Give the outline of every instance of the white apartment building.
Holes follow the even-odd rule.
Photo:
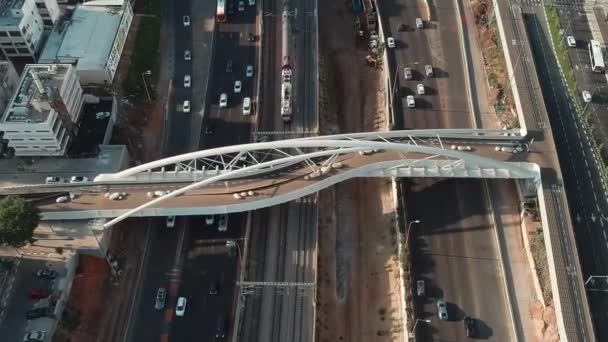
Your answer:
[[[35,58],[35,54],[38,50],[42,35],[44,26],[44,22],[36,6],[35,0],[0,0],[0,48],[6,57],[9,59],[16,57],[28,57]]]
[[[57,25],[49,36],[39,58],[39,63],[67,63],[75,65],[82,85],[110,85],[113,81],[133,18],[133,12],[129,1],[121,0],[104,0],[102,1],[90,1],[76,6],[70,18]]]
[[[60,64],[31,64],[26,66],[20,79],[18,88],[7,108],[0,119],[0,132],[4,132],[4,138],[9,140],[8,146],[14,148],[16,156],[64,156],[71,138],[77,134],[79,118],[83,104],[83,96],[77,73],[72,65]]]
[[[17,87],[19,77],[13,64],[9,61],[0,61],[0,113],[3,113],[10,100],[11,100]]]
[[[43,24],[45,28],[52,28],[54,24],[58,21],[61,15],[61,11],[58,4],[58,0],[35,0],[36,6],[43,20]]]

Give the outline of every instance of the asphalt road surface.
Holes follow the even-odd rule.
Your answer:
[[[152,341],[163,337],[173,341],[213,339],[217,328],[217,320],[220,316],[226,319],[226,331],[230,332],[237,260],[225,246],[225,237],[238,238],[243,226],[243,214],[229,215],[227,233],[219,233],[216,228],[204,226],[202,217],[177,217],[176,228],[168,229],[164,218],[159,219],[151,238],[146,264],[143,271],[143,284],[137,298],[130,337],[131,341]],[[254,97],[254,78],[245,78],[245,64],[255,64],[255,42],[247,42],[247,32],[255,32],[255,9],[247,5],[245,13],[234,12],[226,24],[217,24],[209,92],[211,100],[206,102],[199,98],[193,99],[193,89],[203,81],[202,72],[195,72],[191,64],[203,50],[192,39],[191,29],[196,29],[197,25],[206,25],[208,21],[195,22],[191,9],[200,7],[196,1],[165,1],[163,17],[173,40],[168,46],[174,46],[173,59],[169,59],[174,65],[173,93],[170,102],[168,116],[168,138],[164,153],[169,156],[201,149],[249,142],[252,116],[248,117],[242,115],[242,97],[247,96]],[[200,133],[199,146],[192,146],[191,127],[194,121],[193,116],[182,111],[183,100],[191,100],[191,111],[201,111],[204,104],[208,105],[207,114]],[[159,286],[169,289],[165,310],[154,310],[154,299]],[[184,296],[188,298],[185,316],[178,319],[173,310],[177,296]],[[221,92],[229,92],[228,108],[220,109],[218,103]],[[234,79],[242,79],[243,87],[240,95],[233,95]],[[217,295],[209,295],[209,283],[217,280],[219,291]],[[233,73],[225,73],[225,65],[228,58],[233,59]],[[192,78],[192,87],[184,87],[183,77],[188,73]],[[183,15],[191,15],[191,28],[183,27]],[[193,61],[184,60],[184,50],[191,50]],[[178,242],[182,233],[185,239],[182,245]],[[213,12],[205,18],[213,18]],[[203,13],[196,13],[197,18]]]
[[[433,1],[435,10],[430,21],[423,1],[397,0],[379,3],[379,9],[384,21],[385,35],[394,37],[396,46],[388,52],[395,57],[389,71],[400,75],[395,86],[391,85],[397,99],[395,103],[396,129],[401,128],[400,123],[405,129],[444,128],[470,128],[472,124],[472,115],[468,106],[463,60],[459,34],[457,9],[453,0],[443,0]],[[405,100],[407,95],[414,95],[416,102],[416,108],[408,108]],[[433,65],[435,77],[425,77],[425,65]],[[404,70],[407,66],[412,69],[413,80],[404,80]],[[424,84],[426,95],[417,95],[416,90],[417,84]],[[415,23],[416,18],[422,18],[425,25],[423,29],[417,29]],[[401,24],[406,26],[406,31],[398,31]]]
[[[562,95],[567,92],[551,49],[541,7],[533,14],[525,14],[524,18],[538,70],[545,102],[554,131],[556,147],[562,168],[574,231],[577,242],[584,281],[591,275],[603,275],[608,273],[608,266],[602,261],[608,259],[608,244],[607,239],[608,221],[604,215],[608,212],[606,201],[606,194],[602,187],[597,169],[593,167],[595,160],[588,144],[588,140],[581,127],[581,121],[570,98]],[[608,298],[604,292],[594,291],[605,288],[605,285],[598,284],[587,291],[588,299],[598,340],[608,339]]]
[[[402,192],[405,196],[408,221],[421,220],[419,224],[411,223],[410,244],[413,251],[414,276],[416,280],[424,279],[426,286],[426,296],[415,298],[418,311],[416,317],[424,320],[430,319],[432,323],[419,322],[417,327],[418,341],[467,341],[462,319],[467,316],[477,319],[480,338],[497,341],[513,341],[512,328],[503,283],[500,259],[493,230],[494,228],[485,203],[481,180],[448,179],[440,180],[422,179],[402,180]],[[436,303],[439,298],[444,298],[448,304],[448,321],[438,320]]]

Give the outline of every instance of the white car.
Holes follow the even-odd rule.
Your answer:
[[[184,77],[184,87],[187,88],[191,87],[191,76],[187,74]]]
[[[45,331],[34,331],[32,332],[27,332],[24,336],[23,341],[26,342],[43,342],[47,336],[47,332]]]
[[[175,221],[176,217],[174,216],[167,216],[166,223],[166,227],[169,228],[173,228],[175,225]]]
[[[249,77],[253,77],[254,69],[253,70],[253,65],[247,65],[246,70],[246,76]]]
[[[448,318],[447,305],[444,299],[441,299],[437,301],[437,304],[438,316],[440,320],[447,320]]]
[[[425,93],[425,88],[423,84],[417,84],[417,93],[420,95],[424,95]]]
[[[189,100],[185,100],[183,103],[183,112],[185,113],[189,113],[190,111],[190,102]]]
[[[572,36],[567,36],[566,41],[568,46],[571,47],[576,47],[576,41],[574,37]]]
[[[62,177],[52,176],[48,176],[47,178],[46,176],[45,183],[47,184],[64,183],[65,181],[66,180]]]
[[[205,221],[206,225],[212,225],[214,223],[215,219],[215,215],[208,215],[205,217]]]
[[[424,24],[422,19],[420,18],[416,18],[415,20],[416,26],[419,30],[420,29],[424,28]]]
[[[242,84],[240,80],[236,80],[234,83],[234,93],[239,94],[237,93],[241,93],[242,88]]]
[[[238,4],[238,10],[239,12],[243,12],[245,9],[245,5],[244,1],[239,1]]]
[[[582,90],[582,95],[584,102],[589,103],[592,101],[592,95],[589,91],[585,90],[583,92]]]
[[[227,231],[227,215],[221,215],[218,221],[218,231],[222,232]]]
[[[72,176],[70,179],[70,183],[78,183],[87,182],[90,180],[86,177],[82,176]]]
[[[187,301],[185,297],[179,297],[177,301],[176,307],[175,310],[176,316],[180,316],[180,317],[184,316],[186,308]]]
[[[411,68],[407,67],[405,68],[404,69],[404,78],[407,80],[411,80],[412,78],[412,73]]]
[[[227,107],[227,95],[226,93],[222,93],[220,96],[220,99],[219,104],[220,108],[224,108]]]
[[[190,26],[190,17],[186,15],[184,16],[183,17],[183,24],[186,28],[186,26]]]
[[[185,50],[184,53],[184,60],[188,61],[191,60],[191,54],[190,50]]]
[[[395,41],[393,37],[388,37],[387,40],[387,44],[388,48],[395,48]]]
[[[410,108],[415,108],[415,100],[413,95],[408,95],[406,98],[407,106]]]
[[[243,115],[250,115],[251,113],[251,100],[249,97],[245,97],[243,100]]]
[[[249,4],[250,6],[254,6],[255,4],[255,0],[249,0]]]

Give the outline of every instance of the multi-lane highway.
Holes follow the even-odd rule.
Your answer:
[[[249,32],[257,35],[255,6],[246,6],[242,13],[234,7],[227,23],[217,24],[215,17],[215,2],[193,1],[164,1],[163,18],[171,36],[169,47],[173,46],[167,67],[173,70],[172,84],[167,116],[167,136],[164,155],[168,156],[200,149],[249,142],[252,121],[256,113],[254,101],[252,116],[243,116],[242,99],[247,96],[255,99],[257,74],[254,66],[252,78],[245,75],[246,65],[256,65],[256,41],[248,41]],[[157,219],[156,229],[150,241],[142,279],[142,286],[136,300],[129,338],[133,341],[167,339],[176,341],[185,340],[211,340],[215,338],[220,318],[225,320],[225,327],[228,337],[233,315],[232,308],[236,281],[237,257],[226,246],[227,239],[240,239],[245,215],[236,214],[228,217],[227,232],[218,232],[218,215],[212,224],[207,224],[202,216],[178,217],[174,228],[167,228],[165,219]],[[154,309],[154,299],[159,286],[167,289],[166,307],[161,310]],[[177,296],[184,296],[188,300],[184,317],[174,316]],[[228,93],[228,104],[226,108],[219,108],[220,93]],[[237,79],[243,83],[240,94],[234,94],[234,83]],[[226,72],[226,62],[232,59],[232,72]],[[190,100],[190,113],[184,111],[183,103]],[[210,294],[211,283],[216,285],[218,294]],[[191,60],[186,60],[183,53],[190,50]],[[184,24],[184,16],[190,16],[190,25]],[[208,32],[214,38],[202,37],[201,32]],[[185,75],[190,75],[190,86],[185,81]]]
[[[429,297],[419,298],[416,318],[432,319],[432,327],[428,325],[420,329],[419,337],[426,341],[437,340],[460,340],[465,337],[461,321],[465,315],[472,315],[485,324],[484,334],[500,340],[511,340],[512,327],[497,247],[492,232],[494,222],[489,219],[489,213],[484,201],[485,196],[479,181],[433,180],[414,180],[404,191],[408,217],[422,220],[420,226],[414,229],[423,236],[413,247],[415,276],[425,279],[429,286]],[[473,98],[470,104],[459,25],[461,20],[466,22],[467,18],[461,17],[454,0],[430,2],[418,1],[413,2],[401,1],[385,2],[380,5],[380,10],[385,22],[385,35],[395,37],[395,48],[389,50],[389,72],[398,75],[394,86],[395,102],[395,126],[407,128],[472,128],[475,121],[473,105],[479,108],[478,102],[486,99]],[[448,302],[448,310],[451,314],[450,321],[444,322],[437,319],[436,301],[442,297]],[[406,95],[415,95],[416,108],[408,108],[405,99]],[[432,65],[435,77],[428,77],[425,72],[425,65]],[[405,80],[404,68],[412,69],[412,80]],[[417,94],[417,84],[424,84],[425,95]],[[416,28],[416,18],[423,18],[424,28]]]
[[[472,116],[468,103],[460,37],[458,31],[459,19],[454,0],[433,1],[432,20],[429,19],[426,1],[414,1],[398,0],[379,3],[380,11],[385,23],[384,30],[386,36],[392,36],[395,40],[395,47],[389,51],[389,72],[398,74],[398,79],[395,86],[391,85],[396,98],[395,104],[396,128],[418,129],[427,128],[471,128]],[[405,100],[407,95],[414,95],[416,102],[416,108],[408,108]],[[425,72],[425,65],[432,65],[435,77],[426,77]],[[406,80],[404,76],[404,68],[412,68],[412,80]],[[424,84],[426,95],[417,95],[417,84]],[[418,30],[415,23],[417,17],[423,19],[424,28]]]
[[[543,8],[529,8],[524,15],[526,27],[530,35],[532,50],[537,63],[545,102],[551,123],[555,130],[555,142],[562,167],[573,226],[580,253],[580,257],[584,280],[593,275],[605,274],[608,269],[602,261],[608,259],[608,219],[604,216],[608,211],[606,193],[601,182],[601,178],[595,165],[595,157],[589,146],[589,140],[582,128],[582,121],[570,97],[561,95],[567,91],[551,48],[548,29],[545,24]],[[608,300],[604,292],[595,291],[592,285],[592,290],[587,292],[594,322],[594,327],[599,340],[608,336],[607,324],[608,320]],[[588,39],[588,36],[578,36],[577,39]],[[590,72],[581,69],[580,73]],[[576,57],[573,63],[578,63]],[[596,76],[586,75],[591,78]]]

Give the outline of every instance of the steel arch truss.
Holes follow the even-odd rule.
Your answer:
[[[326,175],[321,183],[327,186],[348,178],[367,176],[459,177],[494,178],[512,178],[531,179],[535,182],[540,181],[540,172],[537,166],[531,164],[499,161],[476,155],[470,152],[463,152],[446,148],[444,140],[438,135],[423,135],[387,133],[372,133],[296,139],[231,146],[199,151],[163,159],[134,167],[115,174],[98,175],[95,182],[155,182],[155,175],[173,174],[175,178],[162,180],[175,182],[181,176],[190,183],[179,189],[154,199],[108,222],[105,226],[110,226],[142,210],[165,200],[220,181],[227,181],[239,178],[253,178],[270,177],[297,174],[311,180],[321,175]],[[355,156],[359,153],[373,153],[373,151],[397,152],[398,157],[387,160],[376,160],[360,165],[348,165],[349,157]],[[304,189],[295,189],[287,198],[291,199],[307,195],[307,191],[315,187]],[[346,165],[345,171],[340,170],[342,163]],[[269,203],[273,200],[262,200]]]

